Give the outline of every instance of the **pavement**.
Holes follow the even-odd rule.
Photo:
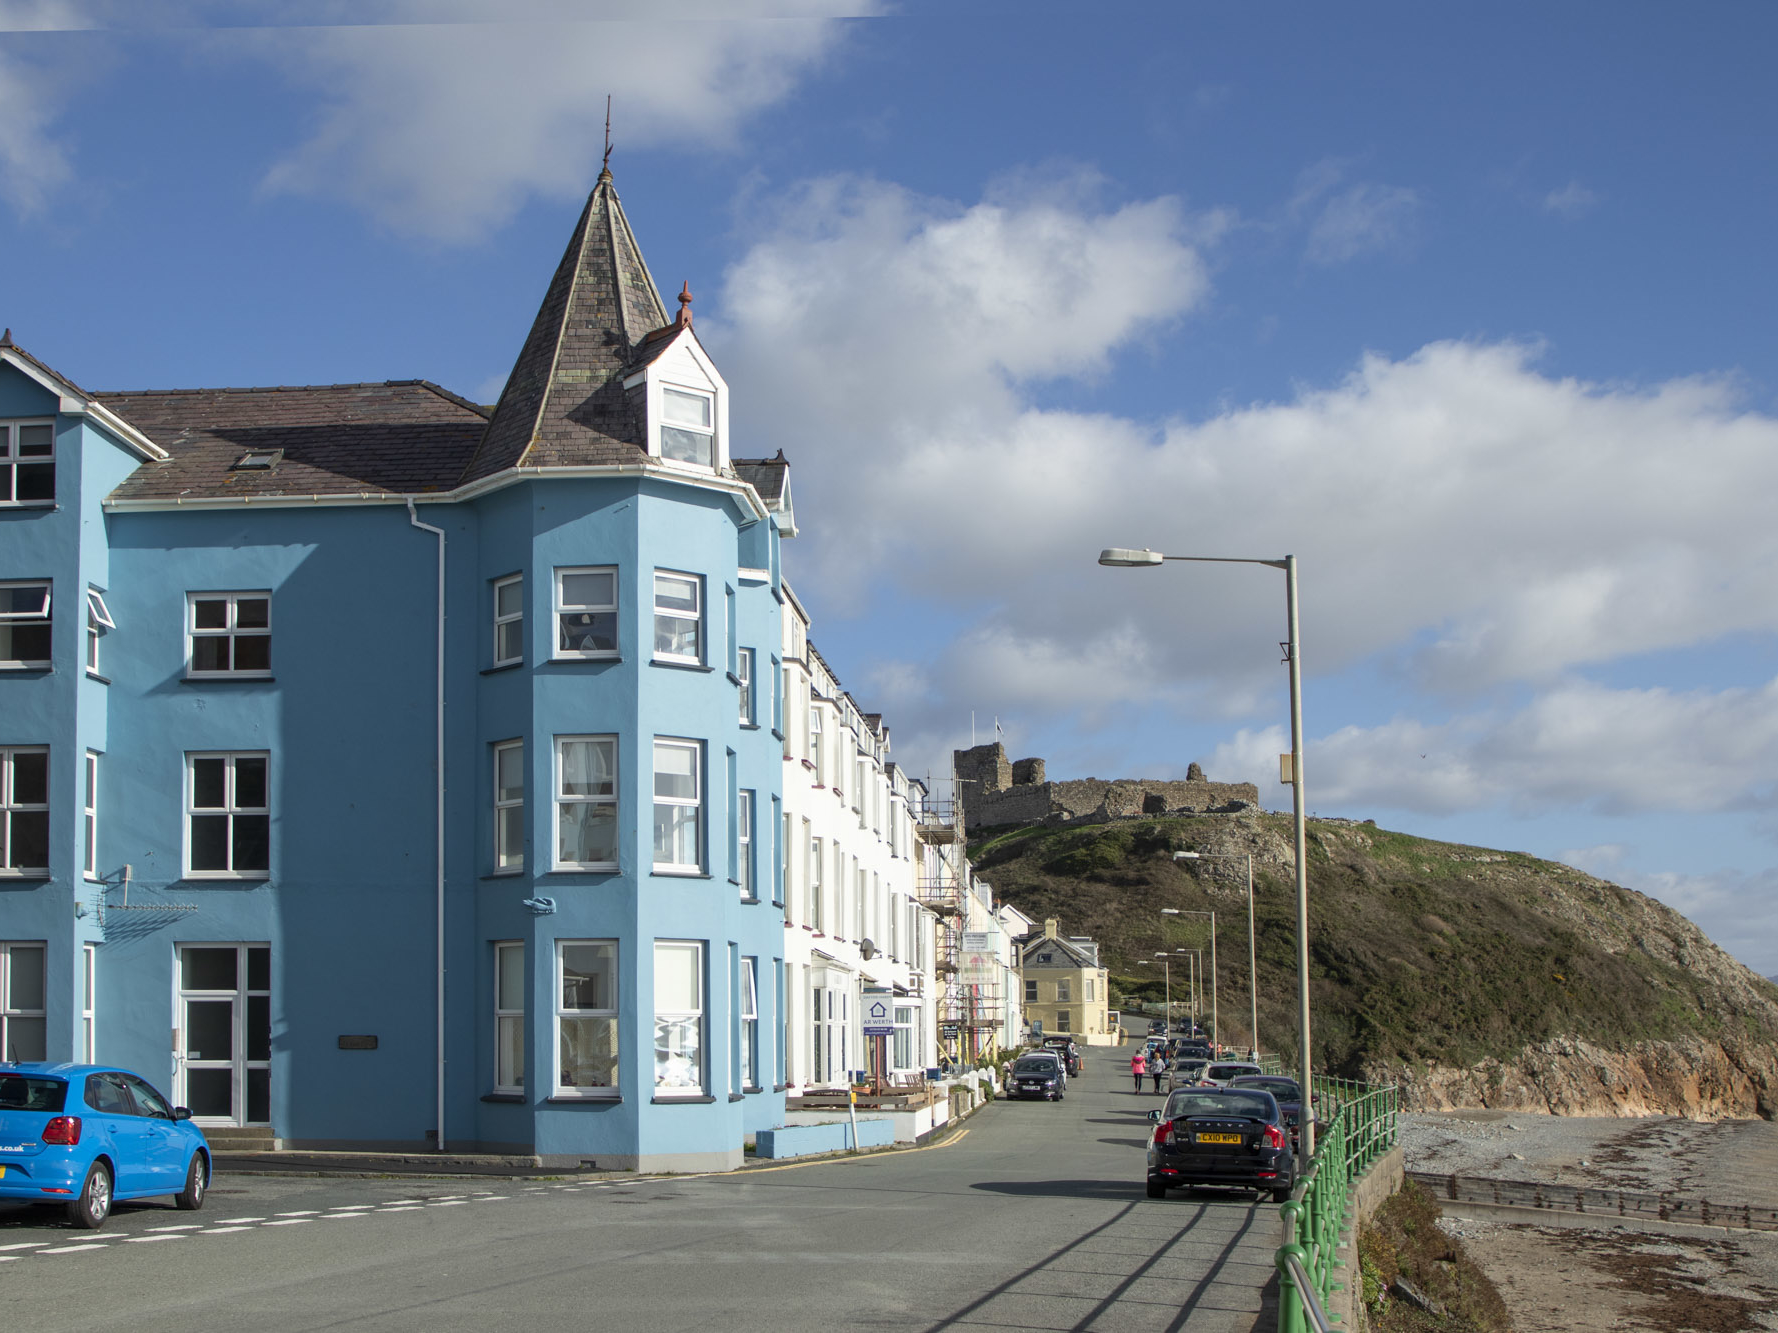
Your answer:
[[[1221,1191],[1184,1191],[1154,1202],[1143,1197],[1143,1149],[1157,1095],[1134,1095],[1115,1051],[1095,1052],[1063,1102],[994,1102],[945,1143],[917,1149],[695,1177],[440,1180],[219,1175],[203,1212],[185,1215],[167,1204],[123,1205],[101,1233],[71,1232],[33,1209],[0,1205],[0,1287],[37,1333],[117,1321],[141,1331],[230,1329],[485,1329],[524,1322],[533,1328],[720,1326],[766,1330],[1025,1328],[1139,1332],[1245,1333],[1273,1328],[1278,1209]]]

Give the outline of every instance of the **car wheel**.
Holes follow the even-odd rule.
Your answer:
[[[204,1154],[194,1151],[187,1173],[184,1189],[174,1196],[177,1209],[194,1212],[203,1206],[207,1190],[207,1166]]]
[[[1151,1178],[1146,1182],[1146,1196],[1150,1199],[1163,1199],[1166,1195],[1166,1187],[1164,1183]]]
[[[95,1162],[89,1170],[77,1199],[66,1205],[66,1215],[69,1224],[80,1229],[97,1230],[102,1226],[111,1211],[112,1199],[112,1179],[110,1171],[103,1163]]]

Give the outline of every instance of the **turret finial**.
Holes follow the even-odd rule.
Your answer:
[[[693,318],[691,308],[693,297],[689,290],[689,283],[687,280],[682,286],[682,290],[677,298],[680,307],[676,321],[676,326],[683,329],[690,329],[693,325]]]

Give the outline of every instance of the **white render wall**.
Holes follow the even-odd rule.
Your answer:
[[[905,1062],[896,1060],[896,1040],[886,1042],[886,1063],[895,1074],[917,1071],[937,1061],[937,1000],[933,983],[934,917],[917,900],[918,853],[912,812],[921,792],[890,761],[888,728],[871,725],[809,644],[807,614],[786,585],[787,600],[775,716],[784,741],[783,810],[776,834],[783,872],[788,1085],[793,1094],[809,1088],[844,1086],[848,1071],[870,1067],[861,1024],[866,987],[896,991],[895,1008],[912,1010]],[[817,1035],[816,1001],[823,1007]]]

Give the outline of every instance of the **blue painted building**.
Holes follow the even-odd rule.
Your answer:
[[[782,538],[794,534],[785,461],[731,456],[726,386],[693,332],[688,294],[668,317],[606,172],[591,194],[498,404],[490,412],[426,382],[90,394],[6,338],[0,342],[0,1040],[6,1059],[98,1057],[159,1080],[217,1136],[301,1146],[537,1153],[553,1163],[672,1170],[738,1165],[745,1135],[783,1123],[782,739],[779,733]]]

